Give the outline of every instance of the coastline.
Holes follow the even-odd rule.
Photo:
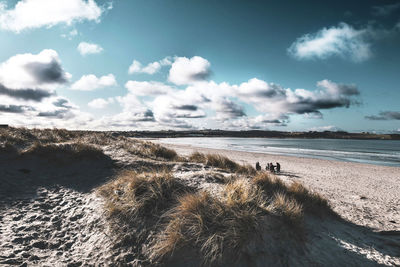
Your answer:
[[[155,142],[160,143],[164,146],[176,150],[178,154],[187,155],[195,151],[206,153],[220,154],[226,156],[239,163],[247,163],[254,166],[257,161],[261,163],[263,170],[268,162],[280,162],[282,171],[278,176],[286,181],[300,181],[310,188],[319,192],[329,200],[334,210],[345,219],[362,226],[366,226],[378,230],[400,230],[400,168],[368,164],[301,157],[279,155],[263,153],[247,152],[232,150],[197,147],[193,145],[171,144],[164,143],[159,140],[152,140]]]

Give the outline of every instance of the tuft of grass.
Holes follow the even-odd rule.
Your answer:
[[[42,144],[37,142],[27,149],[21,153],[24,155],[34,155],[34,154],[49,158],[66,157],[71,157],[80,159],[83,158],[101,158],[105,156],[102,150],[94,146],[81,143],[54,144]]]
[[[257,172],[254,167],[249,164],[246,164],[242,165],[238,164],[236,169],[236,173],[241,174],[251,175],[255,175]]]
[[[270,204],[270,208],[276,213],[282,216],[285,220],[287,222],[288,222],[299,229],[302,222],[303,216],[303,206],[295,199],[282,192],[278,192],[274,194],[274,195],[272,203]]]
[[[262,172],[258,174],[252,179],[252,181],[256,186],[264,191],[268,196],[272,196],[275,193],[279,192],[283,192],[283,193],[287,192],[287,187],[283,181],[277,177],[273,175],[266,172]]]
[[[327,200],[323,196],[316,192],[308,190],[302,183],[295,181],[288,187],[288,193],[299,202],[302,203],[306,211],[317,215],[321,215],[327,213],[334,213],[329,204]]]
[[[175,160],[179,160],[179,157],[175,150],[164,147],[158,144],[153,143],[148,141],[143,141],[137,140],[136,139],[137,143],[135,146],[130,145],[125,142],[125,149],[130,152],[144,157],[155,159]]]
[[[220,263],[228,257],[240,257],[241,250],[257,231],[260,215],[264,210],[259,207],[258,198],[260,195],[252,191],[252,187],[241,180],[225,185],[225,197],[221,199],[213,197],[207,192],[202,192],[186,195],[180,198],[178,206],[169,214],[169,222],[153,247],[150,257],[153,261],[163,259],[184,248],[190,248],[194,249],[200,253],[204,265],[210,265]]]
[[[243,165],[241,165],[235,162],[224,156],[217,154],[205,154],[198,152],[193,152],[189,157],[189,161],[206,164],[206,165],[226,170],[230,172],[234,172],[240,174],[248,175],[252,175],[256,174],[256,170],[250,165],[249,164]]]
[[[190,191],[189,187],[185,185],[179,180],[173,177],[171,173],[166,170],[165,171],[140,173],[129,171],[122,172],[118,177],[102,186],[98,189],[98,193],[105,198],[106,203],[105,205],[108,216],[112,219],[129,224],[133,223],[138,218],[157,216],[166,208],[177,202],[178,196]]]
[[[285,184],[282,180],[274,175],[264,172],[255,176],[252,181],[257,187],[263,190],[268,197],[274,199],[274,194],[279,193],[284,194],[291,199],[295,200],[303,206],[305,211],[316,215],[333,214],[334,213],[326,199],[318,193],[309,190],[301,183],[296,181],[292,182],[289,186]]]
[[[196,151],[192,153],[189,157],[189,161],[199,163],[204,163],[206,162],[206,158],[205,154],[204,154]]]

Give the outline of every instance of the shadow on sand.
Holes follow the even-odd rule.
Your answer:
[[[96,157],[58,157],[35,155],[27,155],[9,154],[0,153],[0,201],[3,202],[13,201],[19,198],[26,198],[35,193],[39,187],[46,187],[50,188],[56,186],[66,187],[84,193],[89,192],[94,188],[109,179],[114,175],[113,161],[110,157],[103,154]]]

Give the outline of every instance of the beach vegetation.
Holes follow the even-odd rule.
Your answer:
[[[211,265],[220,263],[228,257],[240,257],[243,246],[256,234],[259,229],[259,222],[261,214],[265,212],[260,206],[259,194],[255,193],[250,186],[246,185],[243,181],[239,180],[224,187],[224,197],[220,198],[214,197],[209,193],[204,191],[193,194],[188,194],[180,198],[177,206],[168,213],[169,219],[164,231],[160,234],[158,239],[152,249],[151,258],[159,260],[172,255],[173,253],[182,249],[193,249],[200,253],[203,265]]]
[[[96,159],[104,157],[103,151],[99,148],[92,145],[81,143],[75,143],[53,144],[44,144],[37,142],[25,150],[21,152],[21,155],[37,155],[41,157],[52,158],[54,159],[59,158],[63,158],[70,157],[76,159],[85,158],[89,158]]]
[[[231,172],[247,175],[253,175],[257,172],[256,171],[252,166],[248,164],[242,165],[237,163],[233,161],[227,157],[217,154],[205,154],[198,152],[194,152],[188,157],[189,161],[206,164],[205,165],[213,167],[218,168]]]

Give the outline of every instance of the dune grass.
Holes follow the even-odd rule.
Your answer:
[[[117,178],[102,186],[98,189],[98,193],[107,199],[106,207],[108,207],[107,211],[109,216],[114,217],[122,216],[124,218],[136,218],[139,216],[152,216],[158,213],[177,199],[178,196],[191,190],[179,180],[174,178],[168,170],[159,171],[140,173],[133,171],[123,171]]]
[[[188,158],[189,161],[206,164],[208,166],[210,166],[222,169],[231,172],[247,175],[252,175],[256,174],[256,170],[250,165],[249,164],[243,165],[237,163],[231,160],[227,157],[217,154],[205,154],[198,152],[193,152]]]
[[[281,179],[272,174],[265,172],[261,172],[254,177],[252,181],[257,187],[261,189],[269,196],[273,198],[274,194],[278,193],[281,198],[283,194],[289,199],[294,199],[304,207],[305,211],[317,215],[334,214],[333,210],[331,209],[327,200],[323,196],[316,192],[307,189],[304,185],[297,181],[292,182],[290,185],[286,185]]]
[[[169,221],[166,227],[153,247],[152,252],[150,256],[152,260],[159,260],[172,255],[176,251],[186,248],[191,248],[200,253],[203,265],[206,266],[220,263],[228,257],[240,257],[240,251],[243,247],[257,232],[260,215],[265,211],[260,208],[258,194],[253,191],[243,183],[237,181],[225,186],[224,191],[225,197],[221,199],[211,196],[210,193],[204,191],[194,194],[185,195],[179,199],[179,204],[168,215]]]
[[[61,158],[72,157],[76,159],[89,158],[96,159],[104,157],[104,154],[102,150],[94,146],[86,144],[80,143],[53,144],[42,144],[37,142],[35,143],[27,149],[21,152],[21,155],[38,155],[42,157],[51,158],[55,159],[56,158]]]
[[[122,141],[121,146],[127,151],[131,153],[142,157],[147,158],[162,160],[174,161],[175,160],[179,162],[180,158],[175,150],[164,147],[158,144],[153,143],[148,141],[144,141],[136,139],[132,140],[128,140],[127,138],[120,138]]]
[[[274,194],[272,203],[270,204],[269,208],[275,212],[273,213],[279,214],[285,221],[290,223],[293,226],[301,230],[302,225],[303,213],[303,206],[295,199],[281,192],[278,192]]]

